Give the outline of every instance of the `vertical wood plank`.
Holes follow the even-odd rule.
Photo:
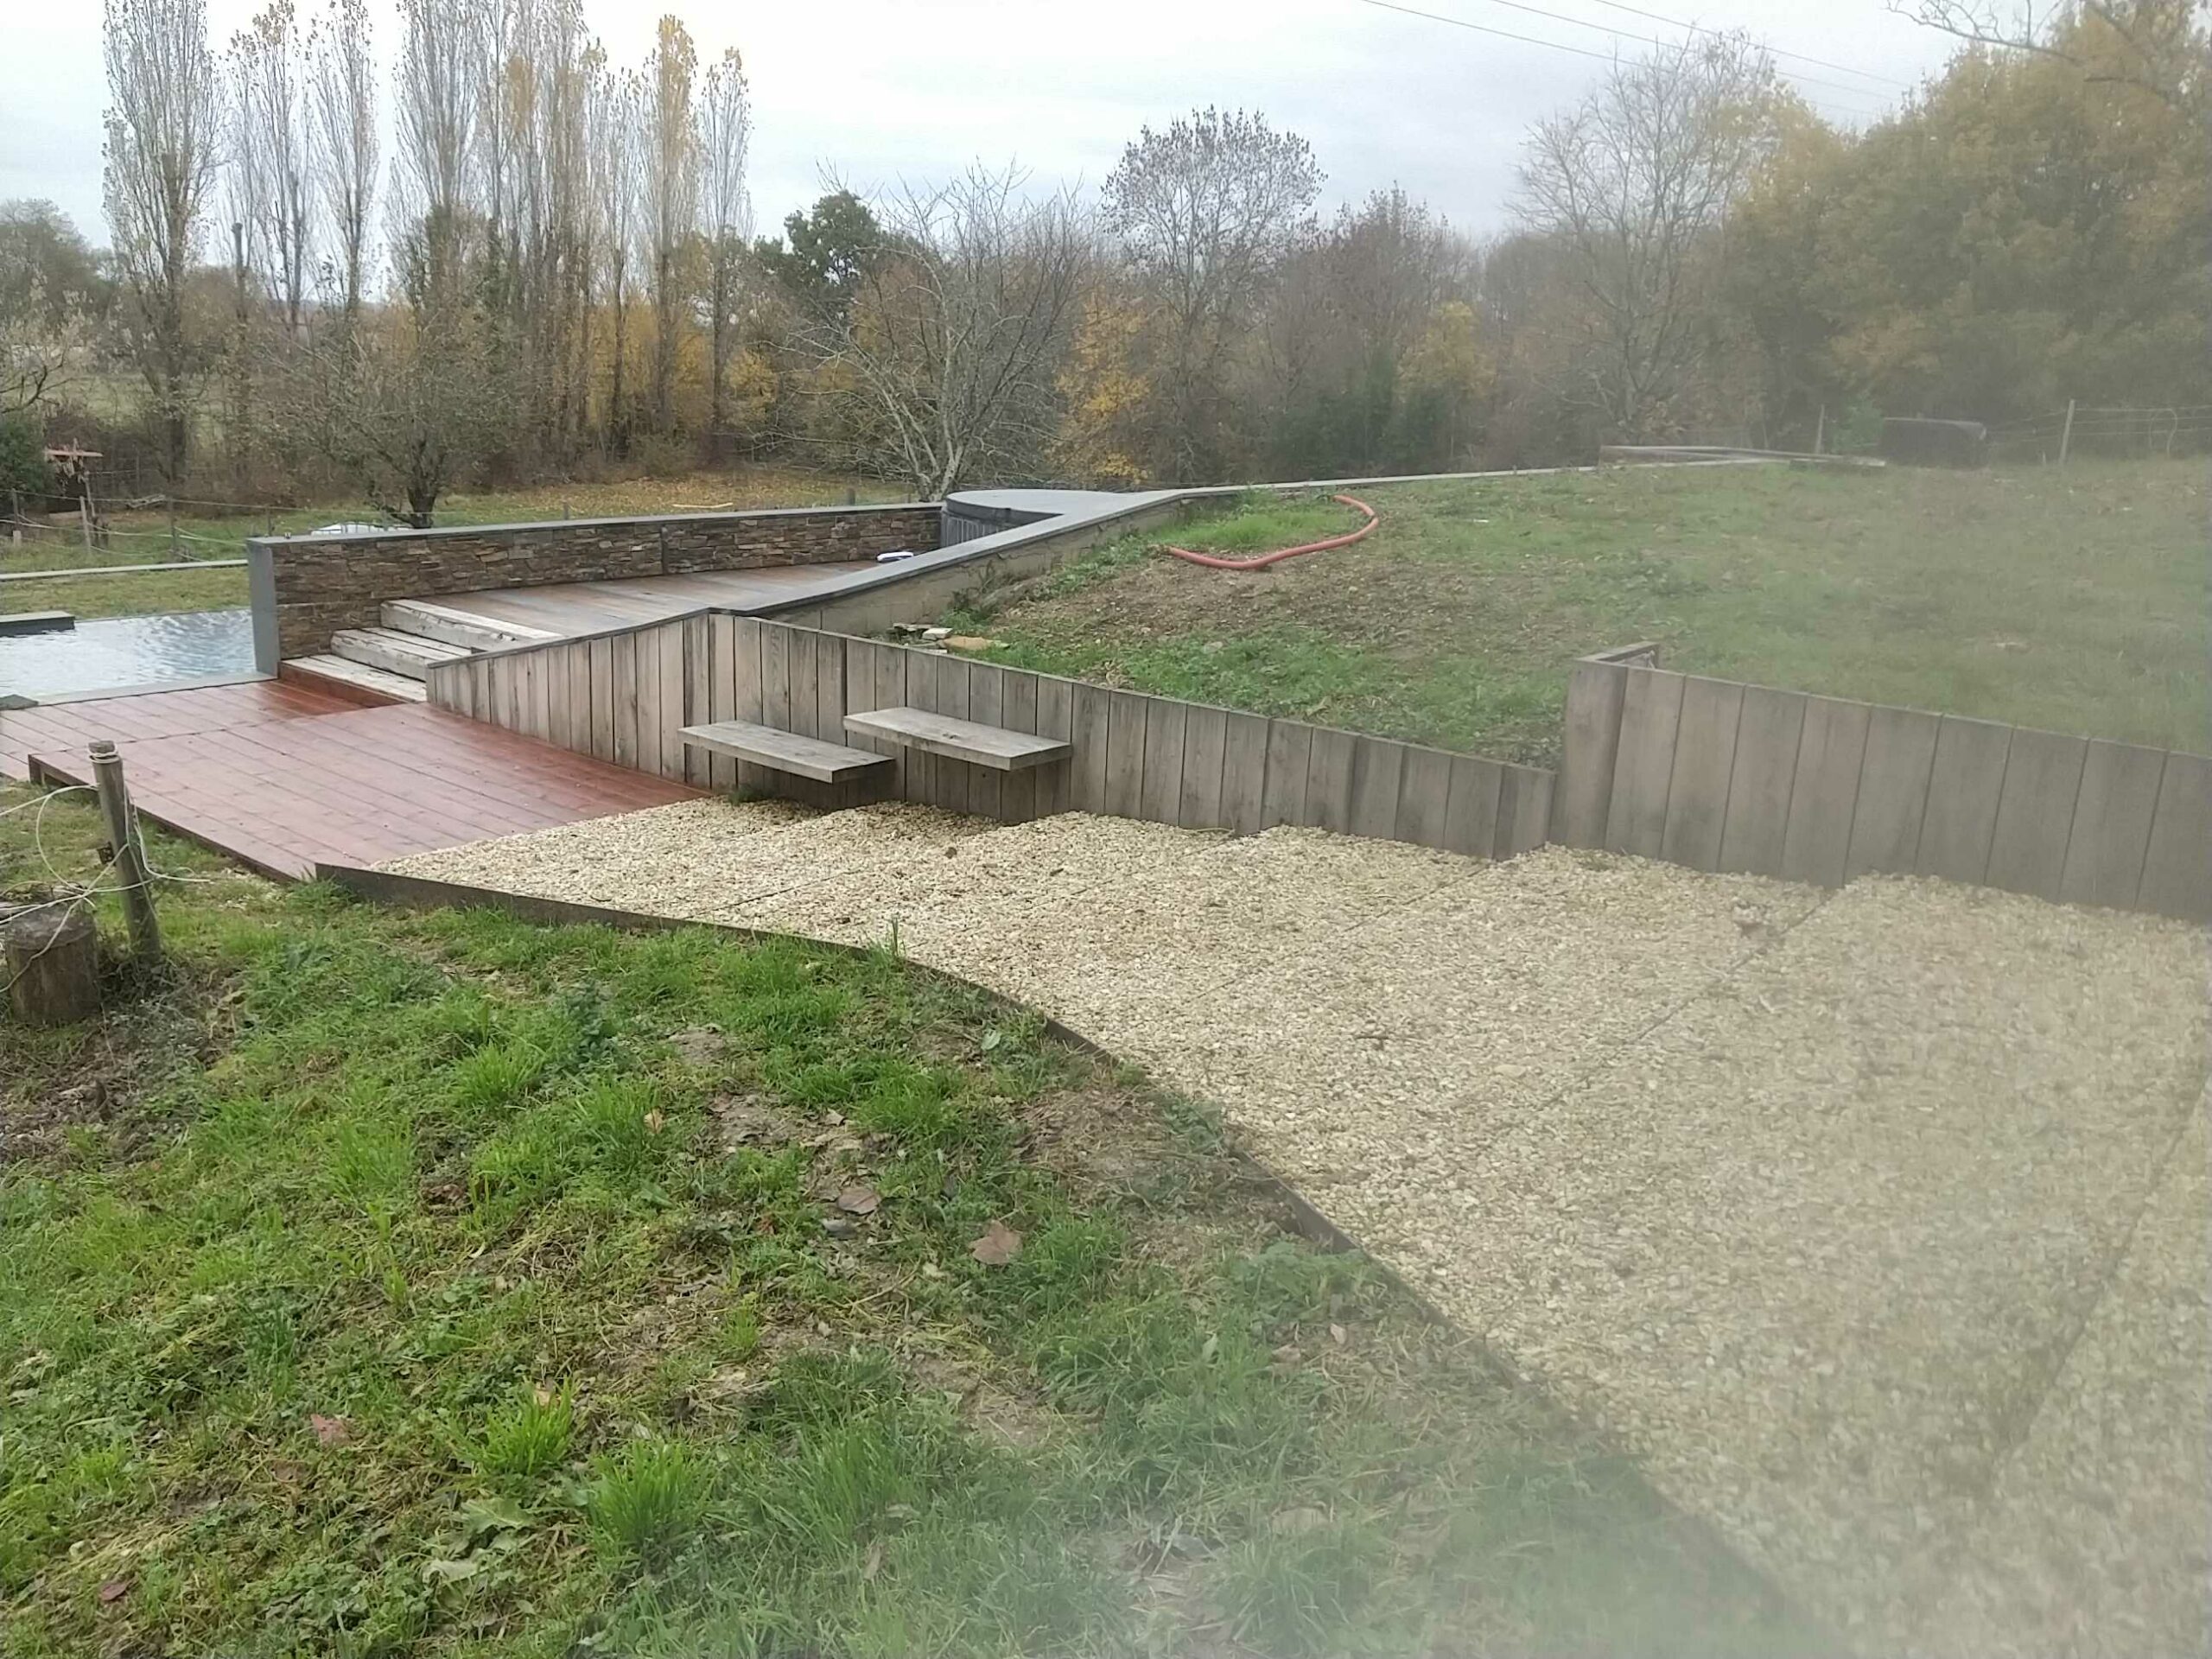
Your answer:
[[[639,771],[655,772],[659,757],[659,680],[657,641],[659,629],[649,626],[633,634],[636,713],[634,765]]]
[[[912,653],[900,647],[880,645],[874,647],[873,658],[874,681],[874,706],[880,709],[908,705],[907,680]],[[912,759],[905,747],[883,739],[880,751],[893,756],[893,765],[888,791],[893,799],[909,799],[906,771]]]
[[[1577,663],[1570,673],[1563,727],[1563,749],[1554,805],[1560,819],[1554,829],[1555,837],[1566,845],[1594,848],[1605,844],[1620,738],[1624,703],[1630,671],[1620,664]]]
[[[1134,817],[1141,816],[1147,697],[1118,690],[1107,693],[1107,743],[1103,810],[1117,816]]]
[[[1039,730],[1038,712],[1039,679],[1034,671],[995,669],[1001,701],[998,722],[1008,729],[1034,734]],[[1037,816],[1040,774],[1065,771],[1065,762],[1041,767],[1023,768],[1004,775],[1000,781],[1001,814],[1007,823],[1027,822]]]
[[[1993,722],[1944,715],[1939,728],[1915,868],[1918,873],[1964,882],[1980,882],[1985,879],[2012,728]]]
[[[570,747],[567,664],[569,647],[563,644],[547,646],[543,652],[547,692],[547,709],[546,740],[559,747]]]
[[[657,733],[659,775],[677,781],[684,781],[688,760],[679,732],[684,723],[685,671],[685,620],[671,620],[660,626],[656,643],[660,687],[660,720]]]
[[[1871,712],[1870,705],[1814,696],[1806,699],[1779,874],[1785,879],[1832,887],[1840,887],[1846,880],[1854,814],[1859,798]]]
[[[1695,677],[1685,680],[1660,855],[1665,860],[1701,870],[1713,870],[1718,863],[1745,690],[1738,683]]]
[[[1071,753],[1069,767],[1069,795],[1065,804],[1068,809],[1093,813],[1107,812],[1107,781],[1110,731],[1109,695],[1103,688],[1071,681]]]
[[[2059,896],[2068,902],[2131,908],[2136,902],[2166,758],[2164,751],[2093,739],[2088,744]]]
[[[760,713],[759,721],[779,730],[791,731],[791,629],[776,622],[760,621],[759,650]]]
[[[1624,696],[1617,755],[1604,844],[1609,849],[1652,857],[1662,856],[1674,756],[1686,680],[1681,674],[1660,670],[1629,669]]]
[[[711,721],[712,615],[702,615],[687,619],[683,639],[684,688],[683,701],[685,725],[706,724]],[[686,746],[683,753],[684,779],[693,787],[706,788],[712,786],[712,753]]]
[[[1268,725],[1265,760],[1261,829],[1287,824],[1301,825],[1307,822],[1306,804],[1306,778],[1310,764],[1313,728],[1299,722],[1274,719]]]
[[[1039,675],[1037,678],[1037,734],[1073,743],[1073,683],[1060,677]],[[1058,765],[1038,769],[1036,810],[1039,816],[1051,816],[1070,810],[1074,770],[1080,761],[1072,750],[1069,759]]]
[[[1476,756],[1453,755],[1451,760],[1444,843],[1447,850],[1475,857],[1491,857],[1497,842],[1505,768],[1502,764]]]
[[[967,718],[991,726],[1003,726],[1003,671],[988,663],[969,660],[963,664],[968,684]],[[969,810],[982,816],[1004,821],[1004,775],[991,768],[973,766],[969,770]]]
[[[1189,828],[1224,828],[1222,801],[1229,711],[1203,705],[1188,705],[1185,713],[1183,766],[1179,786],[1176,823]]]
[[[1452,756],[1445,751],[1408,745],[1404,756],[1397,807],[1395,836],[1409,842],[1440,849],[1445,847]]]
[[[760,625],[757,620],[719,614],[708,619],[707,714],[710,721],[747,718],[740,710],[741,670],[750,669],[752,718],[758,722],[759,684],[757,658]],[[709,757],[707,784],[716,791],[729,791],[741,787],[741,770],[733,760],[721,756]],[[740,630],[749,643],[741,650]]]
[[[1256,834],[1265,825],[1264,804],[1270,724],[1263,716],[1232,711],[1228,714],[1225,725],[1221,798],[1223,820],[1228,828],[1241,835]]]
[[[2057,899],[2087,753],[2087,739],[2017,728],[2012,734],[1985,879],[1991,885],[2054,900]]]
[[[613,758],[617,765],[635,768],[638,761],[638,716],[637,634],[627,632],[614,636],[611,641],[612,731]]]
[[[1770,875],[1781,874],[1808,699],[1804,694],[1751,685],[1744,689],[1717,868]]]
[[[2212,920],[2212,759],[2177,751],[2167,755],[2137,898],[2137,907],[2160,914],[2199,921]]]
[[[1877,706],[1870,709],[1859,789],[1846,861],[1846,880],[1870,872],[1909,872],[1913,869],[1924,816],[1940,716],[1921,711]]]
[[[810,629],[793,628],[787,630],[788,730],[807,737],[819,736],[817,712],[818,635]]]
[[[906,705],[941,713],[938,683],[946,658],[942,653],[908,649],[903,652],[906,659],[905,695]],[[902,799],[925,804],[940,804],[938,766],[951,764],[919,750],[903,746]]]
[[[1342,834],[1348,830],[1351,819],[1353,750],[1359,740],[1352,734],[1325,728],[1312,728],[1306,789],[1304,823]]]
[[[825,633],[817,638],[815,716],[817,737],[823,741],[842,746],[848,741],[842,726],[845,711],[846,656],[847,643],[842,636]]]
[[[1396,835],[1398,803],[1402,780],[1407,746],[1392,740],[1364,736],[1356,739],[1351,750],[1347,827],[1351,834],[1378,839],[1391,839]]]
[[[949,810],[965,813],[976,811],[976,777],[982,769],[962,761],[938,756],[931,757],[934,800]],[[950,653],[938,656],[935,693],[939,711],[962,720],[969,717],[971,685],[970,665],[963,659]]]
[[[1147,821],[1172,824],[1179,820],[1186,734],[1186,705],[1177,700],[1154,696],[1147,700],[1145,713],[1144,765],[1139,785],[1139,815]]]
[[[1548,839],[1553,810],[1555,774],[1546,769],[1514,766],[1503,766],[1493,856],[1498,859],[1510,858],[1543,845]]]
[[[613,668],[613,654],[612,638],[600,638],[588,642],[588,671],[590,691],[591,754],[605,760],[612,758],[613,752],[613,715],[615,698]]]

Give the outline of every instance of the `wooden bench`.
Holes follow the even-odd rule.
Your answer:
[[[842,723],[847,733],[897,743],[933,754],[1007,772],[1064,760],[1071,751],[1070,742],[970,721],[912,707],[899,706],[848,714]]]
[[[840,785],[887,772],[893,764],[891,757],[843,747],[756,723],[731,720],[679,729],[684,744],[826,785]]]

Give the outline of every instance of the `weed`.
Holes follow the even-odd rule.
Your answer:
[[[595,1459],[585,1504],[595,1533],[606,1545],[624,1556],[650,1566],[664,1559],[699,1517],[709,1494],[709,1471],[696,1453],[682,1440],[656,1438],[630,1443],[617,1452]]]

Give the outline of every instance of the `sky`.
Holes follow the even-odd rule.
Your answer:
[[[673,7],[694,33],[702,64],[734,44],[745,54],[755,105],[752,191],[763,231],[818,194],[826,168],[862,192],[950,175],[973,162],[1019,162],[1038,183],[1095,188],[1141,128],[1206,104],[1255,109],[1309,139],[1327,176],[1324,207],[1397,184],[1478,236],[1506,228],[1522,141],[1533,122],[1585,95],[1614,53],[1637,56],[1649,39],[1681,40],[1681,23],[1746,29],[1781,54],[1777,63],[1831,119],[1859,125],[1887,111],[1944,60],[1951,41],[1865,0],[1404,0],[1403,10],[1372,0],[825,0],[768,8],[721,0],[586,0],[588,17],[619,63],[643,60],[658,15]],[[5,0],[10,77],[0,109],[0,195],[54,200],[97,245],[107,240],[100,207],[101,113],[106,101],[97,3]],[[220,47],[264,0],[207,0],[213,42]],[[379,54],[389,60],[398,26],[389,0],[372,0]]]

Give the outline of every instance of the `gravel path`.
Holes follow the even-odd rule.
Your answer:
[[[1617,1432],[1661,1484],[1870,1652],[2202,1652],[2207,1608],[2206,936],[2185,925],[1911,880],[1866,880],[1838,893],[1551,848],[1503,865],[1290,829],[1243,841],[1079,815],[1007,827],[897,805],[811,818],[781,805],[697,802],[405,860],[410,873],[864,944],[896,935],[903,952],[1030,1002],[1224,1110],[1254,1151],[1517,1368]]]

